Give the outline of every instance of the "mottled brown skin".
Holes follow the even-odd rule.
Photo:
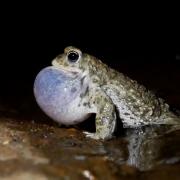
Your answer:
[[[87,106],[91,113],[96,113],[96,133],[93,134],[87,133],[87,136],[97,139],[107,139],[111,138],[115,129],[116,125],[116,116],[115,109],[117,109],[119,116],[123,123],[124,127],[135,127],[144,125],[155,124],[180,124],[180,118],[175,115],[169,111],[169,107],[162,99],[158,98],[151,92],[144,87],[133,80],[113,69],[109,67],[100,60],[95,57],[88,54],[83,53],[78,49],[74,47],[70,46],[64,49],[64,53],[59,55],[53,60],[52,64],[57,67],[76,73],[81,73],[83,78],[82,79],[82,83],[88,84],[86,91],[81,94],[82,102],[79,106]],[[79,59],[73,63],[68,61],[68,54],[72,52],[79,54]]]

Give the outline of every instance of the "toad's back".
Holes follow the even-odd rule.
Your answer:
[[[111,79],[107,85],[102,86],[102,88],[111,99],[117,108],[120,117],[125,127],[133,127],[142,125],[153,124],[175,124],[180,123],[180,119],[174,113],[170,112],[169,107],[169,105],[165,103],[163,99],[159,98],[156,97],[154,93],[148,90],[142,85],[140,85],[135,81],[129,78],[121,73],[116,72],[117,76],[116,75],[116,79]]]

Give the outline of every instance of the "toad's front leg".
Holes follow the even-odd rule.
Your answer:
[[[95,105],[96,109],[96,132],[94,133],[89,133],[85,132],[86,136],[95,139],[100,139],[104,140],[112,138],[112,136],[116,126],[116,116],[115,107],[113,103],[109,97],[102,91],[98,90],[92,96],[92,98],[90,98],[93,104]]]

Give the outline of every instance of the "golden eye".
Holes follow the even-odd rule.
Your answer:
[[[74,51],[70,51],[67,56],[69,62],[75,63],[79,58],[80,57],[78,52]]]

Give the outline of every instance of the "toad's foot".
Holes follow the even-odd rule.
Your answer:
[[[107,136],[109,137],[101,135],[97,133],[93,133],[85,131],[83,132],[87,138],[91,138],[97,140],[101,139],[102,140],[112,139],[113,136]]]

